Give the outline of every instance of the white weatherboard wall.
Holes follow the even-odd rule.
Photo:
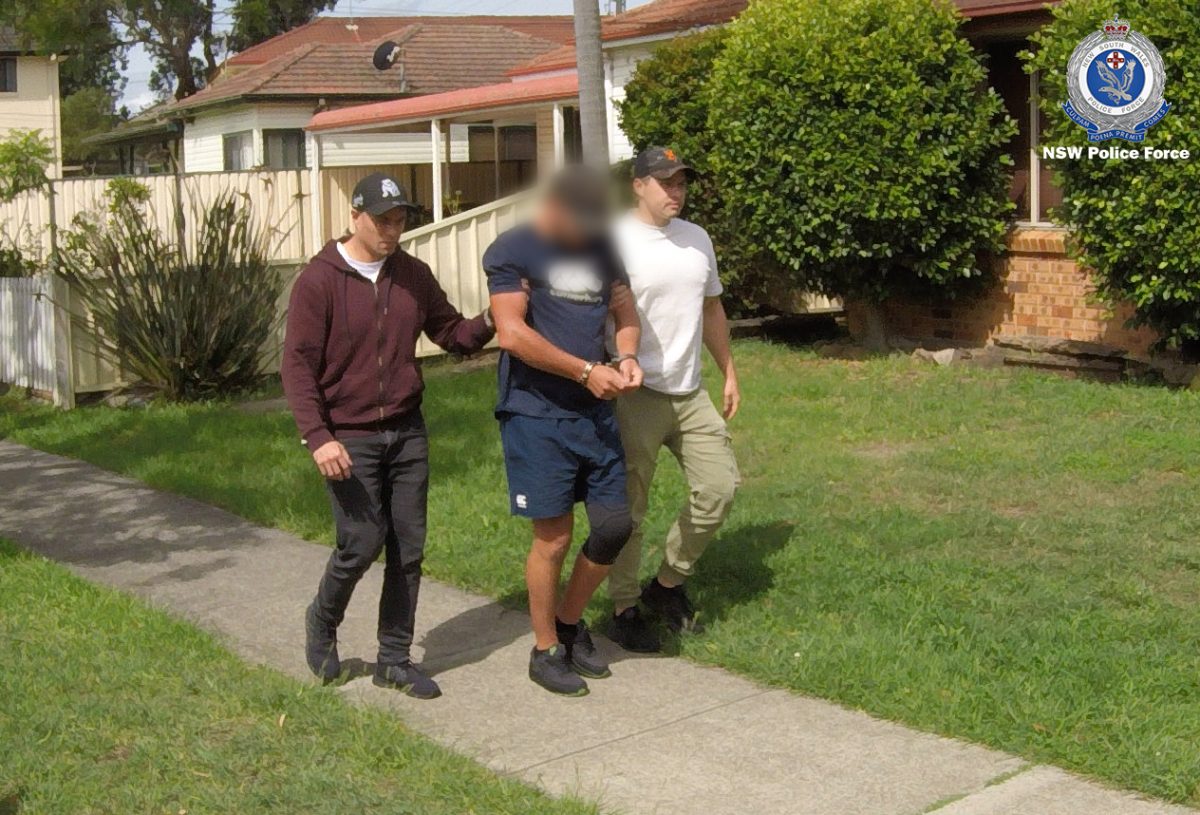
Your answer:
[[[432,164],[432,145],[428,130],[420,132],[362,133],[336,133],[321,136],[321,163],[323,167],[356,167],[384,165]],[[465,125],[450,125],[450,162],[464,162],[469,160],[469,128]]]
[[[185,123],[183,137],[183,155],[185,172],[220,172],[224,170],[224,135],[248,131],[253,134],[254,165],[262,165],[264,161],[263,129],[302,129],[313,116],[312,102],[299,102],[294,104],[269,104],[245,105],[198,113],[193,121]]]
[[[619,117],[616,104],[625,99],[625,87],[632,77],[638,63],[652,54],[656,43],[638,43],[633,45],[617,46],[605,50],[606,68],[605,74],[610,160],[614,162],[632,158],[634,153],[633,148],[619,124]]]
[[[61,176],[61,145],[59,79],[59,62],[46,56],[16,56],[17,70],[17,92],[0,92],[0,140],[14,130],[27,130],[40,131],[41,136],[52,144],[55,152],[55,165],[51,173],[53,177]]]

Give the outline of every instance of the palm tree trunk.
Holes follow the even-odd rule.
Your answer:
[[[603,58],[601,47],[599,1],[595,0],[574,0],[574,16],[583,154],[585,163],[606,169],[609,165],[608,134]]]

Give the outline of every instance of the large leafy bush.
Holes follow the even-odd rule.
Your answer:
[[[988,87],[981,59],[958,31],[959,18],[948,2],[924,0],[830,0],[802,4],[789,0],[759,0],[734,24],[716,65],[709,96],[709,128],[714,139],[712,163],[725,205],[738,213],[750,250],[770,257],[792,285],[874,304],[896,294],[926,293],[951,294],[984,277],[983,254],[1001,251],[1012,207],[1007,197],[1012,164],[1003,147],[1016,131],[997,94]]]
[[[1121,4],[1119,11],[1133,29],[1147,36],[1161,52],[1166,73],[1165,92],[1172,111],[1150,130],[1142,146],[1116,142],[1123,148],[1148,146],[1165,150],[1191,148],[1192,159],[1171,161],[1078,159],[1051,162],[1064,195],[1064,202],[1051,215],[1071,230],[1071,244],[1079,262],[1093,270],[1099,295],[1113,302],[1130,301],[1135,309],[1134,322],[1155,328],[1165,341],[1181,345],[1193,354],[1200,350],[1200,188],[1200,153],[1195,137],[1200,130],[1200,3],[1195,0],[1143,0]],[[1069,57],[1079,40],[1099,29],[1117,7],[1098,0],[1070,0],[1054,10],[1054,20],[1034,37],[1030,70],[1040,70],[1041,103],[1046,127],[1041,142],[1050,145],[1088,145],[1085,130],[1070,121],[1059,105],[1067,99],[1066,72]]]
[[[77,224],[63,254],[62,269],[95,321],[103,352],[129,373],[173,399],[189,400],[224,395],[253,386],[264,371],[264,346],[279,322],[278,301],[283,287],[279,273],[268,264],[266,236],[255,225],[247,204],[233,193],[220,196],[205,208],[196,238],[183,246],[167,237],[142,214],[136,190],[116,189],[108,214]]]

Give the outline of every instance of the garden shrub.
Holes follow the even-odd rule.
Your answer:
[[[136,190],[119,190],[109,215],[78,221],[67,239],[62,258],[63,272],[94,319],[102,352],[132,375],[172,399],[189,400],[225,395],[253,387],[265,372],[264,347],[279,323],[278,302],[282,292],[282,278],[268,263],[267,238],[254,223],[248,205],[235,194],[226,192],[205,207],[194,245],[179,245],[141,215]]]
[[[1080,159],[1049,161],[1065,200],[1051,212],[1052,218],[1071,229],[1070,246],[1078,262],[1092,270],[1098,296],[1112,303],[1127,301],[1134,307],[1134,324],[1152,326],[1167,344],[1178,345],[1194,357],[1200,352],[1200,216],[1200,157],[1194,135],[1200,131],[1200,4],[1194,0],[1144,0],[1121,4],[1119,11],[1135,30],[1147,36],[1161,52],[1166,74],[1165,93],[1172,110],[1149,131],[1144,144],[1107,143],[1140,152],[1143,147],[1192,150],[1190,160]],[[1053,10],[1053,21],[1032,38],[1032,55],[1027,69],[1042,71],[1039,84],[1045,129],[1040,141],[1045,145],[1090,147],[1085,130],[1070,120],[1060,107],[1067,98],[1066,71],[1069,57],[1080,40],[1101,28],[1117,7],[1097,0],[1070,0]]]
[[[710,83],[708,129],[713,138],[712,165],[724,205],[738,213],[748,252],[767,255],[792,286],[876,304],[893,295],[917,294],[951,296],[986,278],[986,255],[1001,252],[1013,208],[1008,198],[1012,162],[1004,147],[1017,130],[996,93],[988,87],[981,58],[959,32],[960,17],[948,2],[921,0],[827,0],[816,4],[790,0],[758,0],[732,25]]]

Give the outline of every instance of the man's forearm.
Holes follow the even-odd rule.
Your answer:
[[[706,299],[703,315],[703,341],[725,378],[735,377],[736,373],[730,344],[728,322],[722,303],[716,298]]]
[[[588,362],[596,362],[600,360],[583,360],[558,348],[525,323],[509,327],[502,327],[499,332],[500,347],[533,367],[575,381],[579,379]]]

